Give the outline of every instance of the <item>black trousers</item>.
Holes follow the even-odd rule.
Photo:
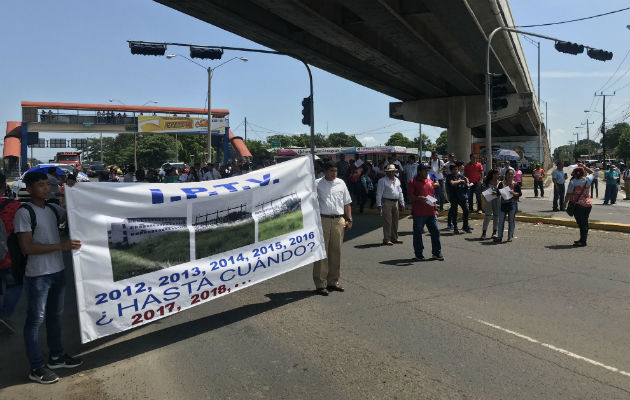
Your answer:
[[[580,242],[586,244],[587,240],[589,226],[588,228],[588,221],[589,217],[592,207],[585,207],[577,205],[575,206],[574,217],[575,219],[580,231]]]

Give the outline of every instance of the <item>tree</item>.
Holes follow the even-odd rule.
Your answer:
[[[606,130],[605,137],[601,141],[605,148],[610,151],[614,151],[619,144],[620,137],[622,133],[630,130],[630,126],[627,122],[624,122],[616,124],[611,128]]]
[[[447,142],[448,144],[447,134],[447,130],[445,130],[441,132],[440,136],[436,139],[435,148],[434,150],[439,154],[443,155],[447,153],[448,149]]]
[[[590,155],[598,153],[601,148],[600,144],[594,141],[585,139],[579,141],[574,147],[573,152],[573,158],[577,160],[583,155]]]
[[[414,145],[413,141],[406,137],[402,134],[402,133],[398,132],[390,136],[389,140],[384,144],[387,146],[395,146],[410,147],[414,147]]]
[[[148,134],[139,138],[137,144],[137,159],[139,168],[159,168],[165,162],[175,160],[175,141],[173,136],[165,134]],[[130,148],[128,147],[121,158],[128,164],[133,164],[133,142]],[[131,158],[129,161],[129,150],[131,150]],[[120,165],[125,165],[125,162],[116,164]]]
[[[572,145],[564,145],[556,148],[553,153],[553,158],[554,162],[562,161],[563,162],[571,162],[574,153],[573,150],[574,150]]]
[[[336,133],[331,133],[328,137],[328,141],[331,147],[361,147],[362,145],[360,141],[356,137],[352,135],[348,135],[344,132],[340,132]]]
[[[425,151],[434,151],[435,149],[435,145],[427,135],[423,134],[422,135],[422,150]],[[419,142],[419,137],[415,137],[413,140],[413,146],[410,147],[418,148],[420,148]]]
[[[619,143],[616,149],[616,154],[618,159],[623,159],[627,163],[630,158],[630,130],[626,128],[626,130],[622,132],[619,138]]]
[[[270,147],[269,143],[255,140],[247,140],[246,144],[248,148],[254,159],[254,162],[258,162],[261,160],[269,157],[269,153],[268,150]]]

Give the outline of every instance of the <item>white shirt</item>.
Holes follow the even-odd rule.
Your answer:
[[[359,168],[362,164],[363,166],[364,161],[362,159],[358,158],[355,162],[355,167]]]
[[[411,163],[413,164],[408,163],[405,165],[404,170],[406,178],[407,183],[411,181],[417,174],[417,170],[418,164],[417,162]]]
[[[440,180],[444,179],[443,176],[442,170],[444,166],[444,162],[441,160],[434,160],[432,158],[430,162],[431,170],[438,180]]]
[[[188,180],[189,174],[187,173],[183,173],[183,174],[179,176],[179,181],[182,182],[187,182]]]
[[[319,207],[320,209],[320,213],[324,215],[345,215],[344,206],[351,204],[352,200],[346,185],[344,181],[336,177],[333,181],[328,181],[324,177],[316,180]]]
[[[399,179],[395,177],[393,180],[386,176],[379,180],[377,186],[376,199],[376,203],[377,207],[381,207],[383,198],[392,200],[397,199],[400,204],[404,207],[405,203]]]

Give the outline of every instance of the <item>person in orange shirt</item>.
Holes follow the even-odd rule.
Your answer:
[[[545,176],[545,172],[543,168],[542,168],[540,164],[537,164],[535,169],[532,171],[532,175],[534,179],[534,191],[535,197],[538,197],[538,189],[540,189],[540,198],[544,197],[544,190],[543,185]]]

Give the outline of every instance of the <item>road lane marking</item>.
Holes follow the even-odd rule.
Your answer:
[[[553,345],[541,342],[533,338],[488,322],[470,317],[467,318],[473,319],[482,324],[496,329],[510,334],[533,343],[538,344],[544,347],[571,357],[614,372],[630,377],[630,373],[619,369],[579,355],[564,349],[557,347]]]

